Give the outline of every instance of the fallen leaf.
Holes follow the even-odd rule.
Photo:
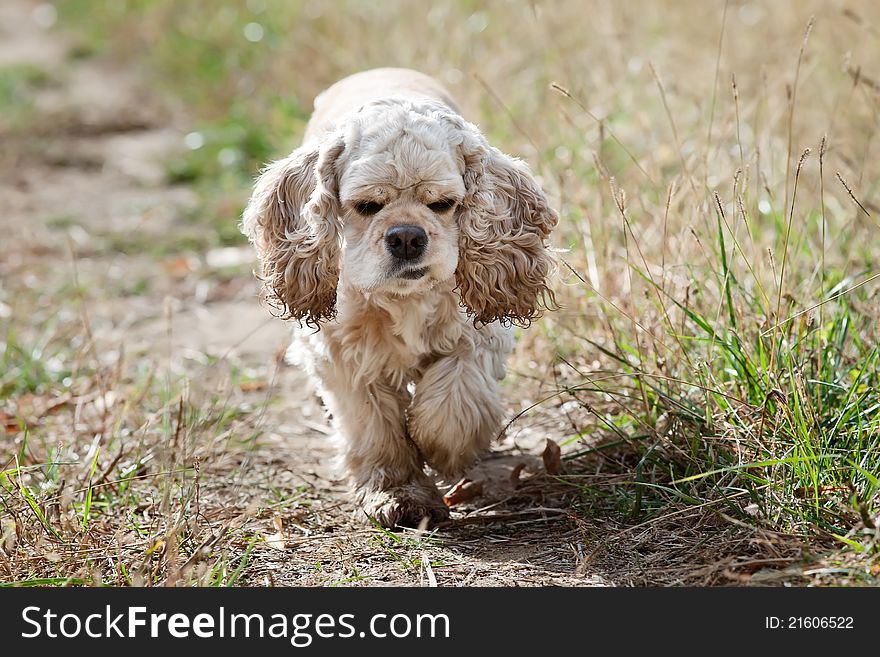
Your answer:
[[[199,268],[199,264],[198,260],[191,256],[183,255],[165,259],[161,264],[166,272],[176,278],[182,278]]]
[[[509,483],[512,488],[518,487],[520,480],[520,475],[527,465],[524,463],[518,463],[513,469],[510,475],[509,479]]]
[[[18,537],[21,532],[16,522],[10,519],[4,518],[0,518],[0,549],[5,549],[6,552],[11,553],[17,542]]]
[[[0,410],[0,427],[1,425],[5,434],[14,434],[19,432],[22,428],[21,423],[18,417],[9,414],[4,411]]]
[[[450,489],[443,497],[444,503],[449,507],[469,501],[482,494],[483,486],[481,481],[473,481],[464,477]]]
[[[71,404],[72,400],[72,396],[69,394],[65,394],[47,401],[47,405],[42,410],[40,414],[41,417],[46,415],[53,414],[59,411],[63,408]]]
[[[249,381],[244,381],[239,384],[239,387],[242,392],[256,392],[264,390],[268,387],[268,382],[264,380],[247,380]]]
[[[552,475],[560,474],[563,470],[561,459],[561,450],[558,444],[548,437],[546,446],[542,454],[542,458],[546,472]]]
[[[264,536],[268,546],[278,550],[285,550],[286,547],[283,535],[283,524],[280,516],[276,514],[273,518],[273,524],[276,530],[273,534]]]
[[[35,414],[36,409],[42,406],[42,398],[38,395],[31,393],[25,393],[14,399],[17,412],[24,416],[31,416]]]

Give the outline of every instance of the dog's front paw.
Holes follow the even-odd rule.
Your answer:
[[[432,486],[408,485],[385,490],[369,491],[362,494],[361,504],[363,512],[382,526],[391,529],[398,527],[420,527],[426,517],[428,528],[449,518],[449,512],[437,490]]]

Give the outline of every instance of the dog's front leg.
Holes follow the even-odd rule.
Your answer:
[[[467,355],[442,357],[426,369],[421,380],[416,383],[416,390],[409,413],[409,432],[430,466],[449,479],[459,476],[485,452],[500,430],[504,413],[498,379],[503,373],[503,365],[494,366],[496,360],[484,353],[472,353]]]
[[[423,455],[406,433],[405,410],[409,402],[409,394],[384,383],[373,383],[359,386],[341,372],[336,372],[334,391],[325,384],[324,396],[343,444],[343,462],[354,486],[357,501],[367,515],[386,527],[405,526],[418,526],[426,516],[430,524],[448,518],[448,512],[435,486],[423,471]]]

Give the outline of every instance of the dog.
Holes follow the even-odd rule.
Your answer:
[[[264,299],[278,317],[300,321],[288,354],[314,378],[341,442],[341,458],[361,510],[386,528],[435,524],[448,518],[448,511],[424,464],[448,480],[471,467],[501,429],[504,413],[499,385],[513,341],[512,324],[525,327],[556,303],[547,281],[555,265],[547,240],[559,219],[526,164],[489,145],[478,128],[461,117],[455,101],[439,81],[408,69],[374,69],[343,78],[318,96],[300,148],[262,169],[242,217],[241,230],[257,248]]]

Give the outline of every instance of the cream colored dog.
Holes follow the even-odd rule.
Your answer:
[[[319,95],[301,147],[263,170],[243,216],[242,229],[258,249],[265,297],[284,319],[296,319],[312,328],[296,330],[291,352],[314,376],[342,443],[342,458],[364,512],[386,527],[418,525],[426,516],[433,523],[449,515],[433,482],[424,471],[425,462],[444,477],[454,477],[470,467],[500,430],[504,413],[498,381],[505,376],[505,359],[512,345],[511,323],[524,326],[555,301],[546,283],[553,263],[546,241],[558,218],[525,164],[488,145],[477,127],[461,118],[448,92],[431,77],[406,69],[377,69],[346,77]]]

